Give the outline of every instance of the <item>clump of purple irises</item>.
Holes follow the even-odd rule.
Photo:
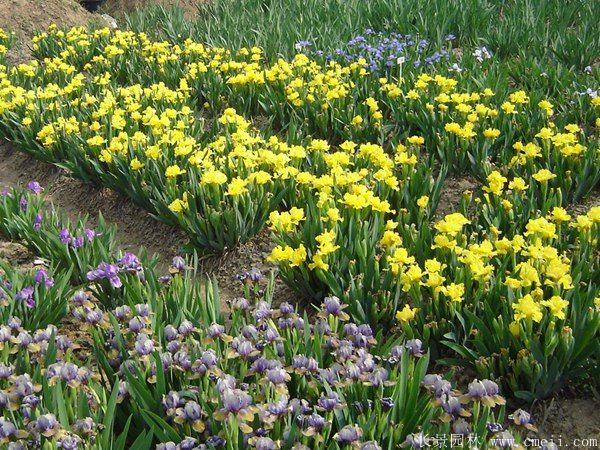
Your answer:
[[[310,321],[300,315],[292,305],[283,303],[277,307],[263,300],[234,299],[231,306],[232,321],[227,324],[209,321],[205,316],[166,325],[153,319],[155,313],[145,304],[123,305],[106,314],[103,319],[86,320],[98,338],[96,351],[108,350],[105,370],[119,375],[119,404],[126,406],[142,395],[162,396],[161,408],[157,412],[180,436],[179,441],[164,442],[156,448],[163,450],[182,450],[190,448],[219,448],[234,439],[240,448],[277,449],[284,442],[298,449],[323,448],[328,439],[366,450],[385,448],[392,442],[419,449],[419,433],[424,427],[431,435],[440,432],[436,423],[450,424],[454,433],[468,435],[479,431],[471,415],[472,408],[485,409],[491,423],[495,423],[494,406],[504,404],[497,385],[490,380],[474,381],[464,395],[438,374],[420,378],[415,369],[427,365],[427,356],[420,340],[415,339],[382,348],[374,331],[369,325],[352,323],[343,310],[345,306],[337,297],[329,297]],[[407,377],[424,409],[414,408],[400,416],[396,408],[405,394],[397,388],[401,373]],[[419,424],[420,429],[385,429],[385,433],[363,426],[371,417],[376,417],[373,427],[380,428],[396,417]],[[257,270],[239,277],[244,285],[258,283],[262,278]],[[427,415],[430,407],[439,421],[420,421],[421,414]],[[157,380],[169,380],[162,391],[154,391]],[[93,298],[86,297],[90,310],[94,310]],[[131,383],[132,377],[145,383]]]
[[[98,376],[92,369],[70,361],[71,353],[76,346],[67,336],[57,335],[57,328],[53,325],[31,332],[23,328],[20,319],[12,316],[5,325],[0,325],[0,344],[5,351],[0,358],[0,447],[15,450],[50,448],[59,448],[65,450],[74,450],[84,448],[100,448],[95,446],[101,425],[97,418],[105,405],[97,394],[99,387],[96,383]],[[58,398],[59,390],[65,410],[75,411],[82,406],[82,402],[86,403],[88,416],[75,417],[70,426],[65,425],[64,418],[60,421],[52,398]],[[46,395],[47,390],[53,394]]]
[[[136,255],[132,253],[126,253],[123,257],[118,260],[116,264],[112,264],[104,262],[99,264],[97,268],[88,272],[87,277],[88,281],[93,281],[108,280],[114,288],[120,288],[123,284],[119,274],[134,274],[138,276],[138,278],[143,279],[144,271],[142,264]]]
[[[0,301],[5,299],[7,295],[12,295],[16,301],[24,303],[28,309],[33,309],[36,304],[35,294],[37,285],[43,285],[46,290],[52,288],[54,285],[54,279],[50,277],[46,269],[43,268],[36,271],[33,277],[33,284],[22,287],[16,292],[12,293],[13,287],[13,283],[8,279],[2,279],[0,276]]]
[[[72,235],[69,229],[64,228],[59,232],[59,237],[60,241],[67,245],[71,245],[73,248],[78,249],[82,247],[87,243],[91,242],[97,237],[97,233],[94,230],[86,228],[83,233],[83,235],[77,236]],[[39,229],[44,218],[40,215],[37,215],[34,220],[34,228]]]

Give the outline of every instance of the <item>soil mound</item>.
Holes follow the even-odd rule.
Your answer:
[[[30,58],[31,37],[38,33],[47,29],[49,25],[55,24],[61,27],[79,26],[88,24],[94,16],[88,12],[75,0],[0,0],[0,27],[8,32],[14,32],[17,40],[14,44],[9,55],[10,62],[24,62]]]
[[[56,24],[62,27],[66,27],[87,24],[92,16],[75,0],[3,0],[0,3],[0,27],[6,30],[13,31],[21,38],[30,38],[38,32],[44,30],[51,24]]]
[[[119,17],[127,13],[131,13],[141,9],[156,5],[164,7],[166,9],[176,6],[180,7],[184,12],[185,19],[192,20],[198,13],[200,5],[206,1],[204,0],[107,0],[101,8],[101,12],[106,12],[114,17]]]

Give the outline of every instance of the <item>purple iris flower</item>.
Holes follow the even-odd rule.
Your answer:
[[[89,300],[88,296],[84,291],[80,290],[75,293],[71,301],[76,306],[83,306],[84,303]]]
[[[83,236],[78,236],[74,238],[72,244],[75,249],[78,249],[84,246],[85,243],[84,238]]]
[[[263,319],[265,319],[271,316],[272,312],[272,310],[267,302],[263,301],[259,301],[257,305],[255,310],[253,314],[255,319],[255,320],[259,321]]]
[[[41,228],[43,217],[41,214],[37,214],[34,219],[33,229],[37,231],[39,231]]]
[[[289,378],[289,376],[285,370],[280,368],[275,368],[267,371],[266,375],[268,380],[272,383],[277,385],[278,384],[284,384]]]
[[[153,341],[146,336],[142,334],[137,340],[135,344],[135,349],[138,354],[142,356],[148,355],[154,351],[154,345]]]
[[[318,399],[317,403],[319,407],[326,411],[331,411],[342,406],[342,402],[341,402],[337,393],[335,392],[331,392],[327,394],[321,394],[320,398]]]
[[[69,230],[65,228],[64,230],[63,228],[59,234],[59,239],[65,244],[66,244],[70,243],[71,239],[70,231]]]
[[[312,415],[308,417],[307,421],[307,425],[312,428],[318,431],[324,428],[326,424],[326,422],[325,418],[316,413],[313,413]]]
[[[27,188],[32,192],[36,194],[40,194],[43,190],[39,182],[35,181],[31,181],[27,184]]]
[[[498,433],[502,431],[504,429],[502,424],[493,422],[491,422],[486,424],[486,428],[492,433]]]
[[[248,275],[250,280],[255,283],[257,283],[262,280],[263,276],[260,270],[256,268],[252,268]]]
[[[462,418],[457,418],[452,425],[452,430],[454,434],[458,434],[460,435],[467,436],[472,433],[471,427],[468,422],[464,419]]]
[[[184,320],[180,325],[178,329],[179,333],[180,333],[185,336],[186,335],[188,335],[194,331],[194,327],[192,323],[188,320]]]
[[[181,441],[179,445],[180,450],[193,450],[202,447],[198,447],[198,443],[197,439],[196,439],[189,437]]]
[[[252,402],[252,397],[247,393],[239,389],[228,389],[223,392],[223,403],[225,411],[231,413],[237,414],[244,409],[250,406]]]
[[[46,289],[48,289],[54,286],[54,280],[50,277],[49,277],[48,273],[45,269],[41,269],[36,272],[34,279],[36,284],[40,284],[40,283],[44,282]]]
[[[142,317],[149,317],[151,312],[150,307],[149,305],[145,304],[136,304],[135,307],[137,314]]]
[[[180,271],[185,269],[186,265],[185,260],[180,256],[175,256],[172,261],[171,266],[172,268]]]
[[[359,441],[362,435],[362,429],[355,425],[347,425],[340,430],[334,437],[335,440],[341,443],[346,444],[350,444]]]
[[[68,337],[64,336],[58,336],[56,340],[56,345],[58,349],[64,352],[73,347],[73,343]]]
[[[224,446],[226,442],[223,438],[217,435],[216,435],[209,437],[206,442],[206,444],[215,448],[218,448]]]
[[[510,416],[509,414],[509,419],[513,420],[515,424],[522,426],[526,426],[531,425],[532,421],[532,417],[527,411],[520,409],[515,410]]]
[[[254,445],[256,450],[274,450],[278,448],[278,447],[272,439],[268,437],[260,437],[255,441]]]
[[[409,446],[414,449],[421,449],[429,445],[427,436],[422,433],[417,433],[409,434],[406,439],[404,445]]]
[[[211,325],[210,325],[207,330],[207,334],[209,338],[214,339],[218,338],[224,334],[225,332],[225,327],[222,325],[215,323]]]
[[[173,326],[171,325],[167,325],[164,329],[164,335],[166,340],[169,341],[173,341],[178,338],[178,333],[177,329]]]
[[[7,366],[3,364],[0,364],[0,379],[8,379],[14,372],[14,368],[11,366]]]
[[[129,271],[136,272],[142,268],[141,263],[137,256],[133,253],[127,252],[118,262],[119,266],[121,266],[123,270]]]
[[[35,307],[34,293],[34,289],[33,286],[29,286],[24,288],[15,295],[15,299],[17,300],[24,301],[27,307],[31,309]]]
[[[193,401],[188,401],[185,405],[183,409],[184,416],[186,420],[193,421],[200,420],[202,415],[202,410],[200,406],[197,402]]]
[[[132,333],[137,333],[144,329],[145,328],[145,324],[138,316],[134,316],[129,322],[128,327],[129,331],[134,332]]]
[[[299,52],[308,47],[312,45],[311,41],[305,40],[304,41],[300,41],[295,44],[295,50]]]
[[[330,297],[325,297],[323,305],[323,309],[326,314],[336,316],[340,315],[342,312],[342,306],[339,298],[334,296]]]
[[[361,444],[359,450],[381,450],[381,448],[376,441],[369,441]]]
[[[88,418],[78,419],[73,426],[73,430],[79,434],[89,435],[95,430],[96,425],[91,417],[86,417]]]
[[[102,279],[106,279],[110,282],[113,287],[118,288],[122,287],[122,282],[118,276],[119,270],[117,266],[110,264],[105,263],[101,263],[96,269],[87,273],[87,277],[88,281],[97,281]]]
[[[57,443],[57,447],[64,450],[77,450],[81,441],[81,437],[80,439],[77,435],[67,435],[59,441]]]
[[[37,430],[41,433],[45,433],[50,431],[59,426],[58,422],[55,415],[51,414],[46,414],[39,417],[36,422],[36,426]]]
[[[170,441],[171,442],[161,443],[156,446],[156,450],[178,450],[178,446],[174,442]]]
[[[1,417],[0,420],[0,439],[9,439],[15,437],[18,431],[16,427],[13,423],[6,420],[5,418]]]
[[[405,345],[409,352],[412,356],[422,356],[422,341],[419,339],[411,339],[406,342]]]
[[[204,352],[203,353],[201,357],[201,360],[203,364],[210,368],[214,367],[217,365],[218,361],[217,355],[216,355],[215,351],[211,349]]]

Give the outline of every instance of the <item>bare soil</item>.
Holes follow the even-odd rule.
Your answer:
[[[32,255],[29,253],[27,248],[22,245],[18,243],[12,242],[5,240],[0,234],[0,260],[3,260],[7,262],[12,266],[22,266],[29,265],[32,261]]]
[[[583,398],[564,398],[559,395],[549,400],[541,403],[533,410],[539,431],[533,438],[552,440],[562,448],[574,448],[595,449],[600,448],[600,399],[591,397]]]
[[[30,38],[36,34],[47,29],[49,25],[55,24],[61,27],[81,26],[93,22],[102,22],[101,16],[94,16],[87,11],[75,0],[0,0],[0,28],[10,32],[14,32],[17,42],[9,52],[8,56],[9,62],[26,62],[30,56]]]
[[[45,30],[49,25],[54,24],[65,27],[72,26],[85,25],[91,18],[91,14],[86,11],[76,0],[3,0],[0,4],[0,27],[13,32],[22,38],[31,37],[36,33]]]
[[[442,190],[438,207],[435,213],[435,221],[443,218],[444,216],[457,210],[462,196],[466,192],[473,192],[479,189],[481,185],[472,175],[464,175],[458,176],[454,175],[446,178]]]
[[[205,0],[107,0],[102,6],[100,12],[103,12],[117,18],[122,17],[124,14],[131,13],[150,6],[158,5],[167,9],[176,6],[180,8],[184,11],[184,17],[189,20],[194,18],[198,13],[199,7]]]

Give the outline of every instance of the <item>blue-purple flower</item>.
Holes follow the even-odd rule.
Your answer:
[[[32,193],[36,194],[40,194],[43,190],[39,182],[31,180],[27,185],[27,187]]]
[[[355,425],[347,425],[338,431],[332,438],[342,444],[352,444],[358,442],[362,436],[363,431],[359,426]]]
[[[15,296],[15,300],[19,301],[23,301],[27,307],[27,308],[31,309],[35,307],[34,290],[34,286],[28,286],[17,292]]]
[[[87,277],[88,281],[98,281],[103,279],[107,279],[113,287],[118,288],[122,287],[122,282],[118,275],[120,271],[119,267],[114,265],[105,263],[101,263],[97,268],[87,273]]]

